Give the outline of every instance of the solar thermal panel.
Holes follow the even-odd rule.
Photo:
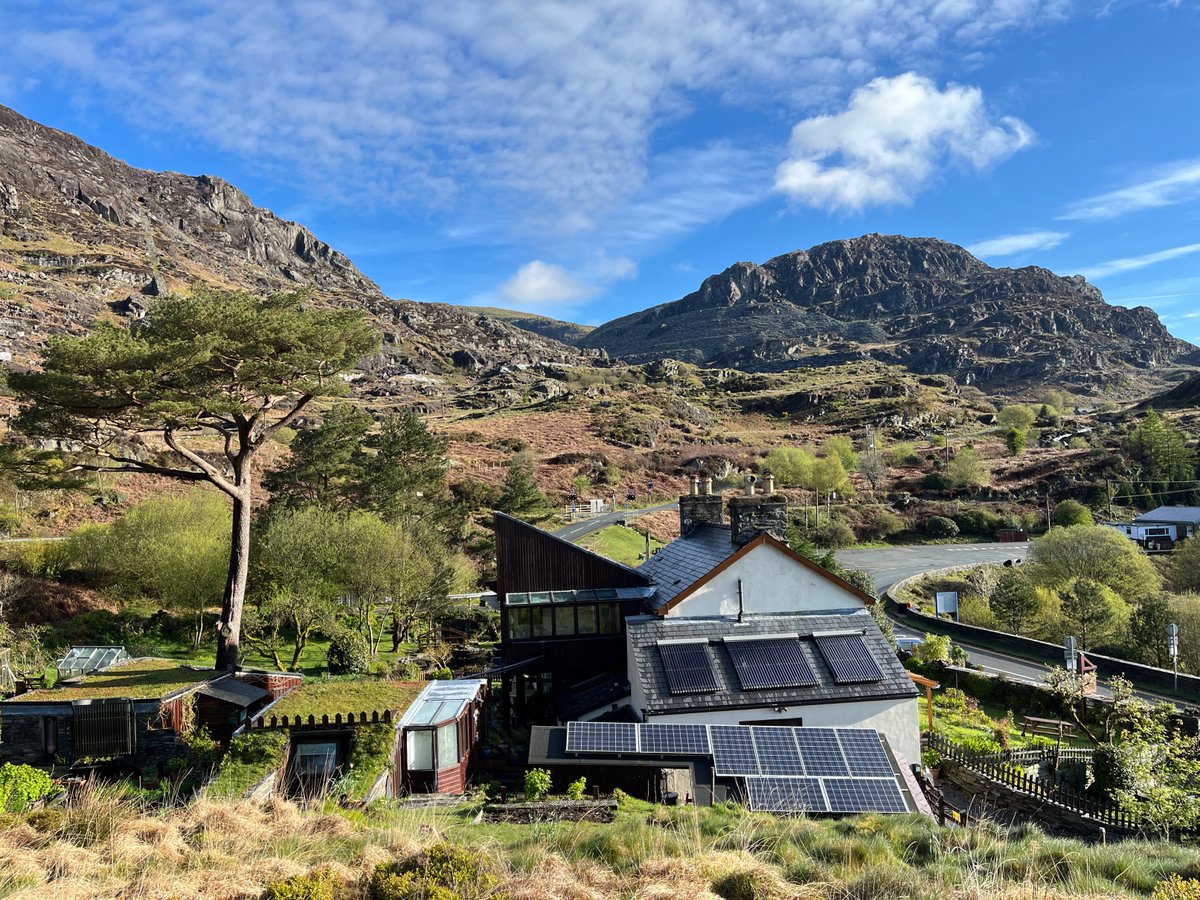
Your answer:
[[[798,750],[791,727],[768,727],[751,727],[750,731],[755,745],[760,770],[763,775],[802,776],[807,774]]]
[[[635,724],[625,723],[593,722],[567,722],[566,752],[579,753],[637,753],[637,733]]]
[[[881,738],[877,732],[865,729],[837,729],[837,736],[850,770],[850,775],[858,777],[892,777],[894,773],[891,762],[882,744]]]
[[[828,807],[819,779],[804,777],[761,777],[746,779],[747,803],[751,809],[769,812],[827,812]]]
[[[883,675],[860,634],[815,635],[817,647],[833,673],[835,681],[840,684],[866,683],[881,681]]]
[[[837,813],[877,812],[884,813],[903,813],[909,811],[906,803],[894,778],[826,778],[822,781],[830,812]]]
[[[850,772],[834,729],[799,727],[793,731],[807,775],[820,776],[848,776]]]
[[[760,775],[754,746],[749,728],[741,726],[712,725],[710,731],[716,774],[724,776]]]
[[[710,755],[712,751],[708,733],[708,726],[701,724],[646,724],[638,726],[640,752],[645,753],[679,754],[686,755]]]
[[[726,640],[724,644],[733,663],[741,687],[746,690],[804,686],[814,686],[817,681],[803,653],[799,639],[793,638]]]
[[[708,693],[716,691],[718,686],[706,640],[702,642],[660,642],[658,645],[671,695],[697,693]]]

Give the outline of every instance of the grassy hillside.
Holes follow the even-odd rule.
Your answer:
[[[464,307],[464,309],[480,313],[542,336],[551,338],[571,345],[595,329],[593,326],[581,325],[552,318],[516,310],[494,307]]]
[[[142,812],[110,790],[85,792],[67,808],[10,818],[0,835],[0,896],[32,898],[150,897],[331,897],[686,898],[982,898],[1148,897],[1169,876],[1200,878],[1200,851],[1169,844],[1135,842],[1095,845],[1048,837],[1030,826],[1007,832],[990,824],[971,829],[942,829],[919,816],[883,817],[870,815],[839,821],[776,818],[732,807],[667,809],[623,799],[613,824],[547,823],[526,826],[474,824],[476,807],[417,809],[380,803],[368,810],[308,812],[278,800],[263,806],[206,801],[159,813]],[[285,893],[280,882],[294,878]]]

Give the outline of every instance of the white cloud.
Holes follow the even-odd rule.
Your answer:
[[[1116,274],[1136,270],[1184,256],[1200,252],[1200,242],[1151,253],[1136,257],[1120,258],[1100,263],[1080,270],[1080,274],[1091,280],[1099,279]]]
[[[1014,117],[995,118],[986,111],[980,89],[952,84],[940,91],[932,80],[910,72],[893,78],[878,78],[855,91],[843,113],[811,117],[796,124],[791,135],[790,156],[777,170],[775,187],[798,202],[832,211],[856,211],[873,204],[908,203],[930,181],[936,170],[950,162],[981,170],[1032,144],[1033,130]]]
[[[596,294],[596,288],[577,279],[562,267],[539,260],[534,260],[521,266],[518,270],[500,289],[501,296],[515,308],[533,311],[572,305]]]
[[[290,185],[300,182],[323,197],[393,209],[413,204],[466,221],[488,218],[520,231],[535,223],[552,236],[613,220],[653,179],[660,148],[654,139],[664,126],[686,119],[694,106],[713,103],[798,117],[839,98],[883,67],[924,65],[986,47],[1000,34],[1062,19],[1071,0],[854,0],[842,3],[812,0],[773,5],[756,0],[593,0],[585,4],[556,0],[439,0],[343,0],[334,7],[316,0],[262,0],[237,5],[211,0],[107,0],[91,4],[5,3],[5,52],[0,67],[46,81],[76,101],[116,112],[143,128],[170,131],[243,156]],[[1013,126],[1001,123],[983,134],[1005,147],[1012,141]],[[997,155],[987,139],[968,154],[973,165]]]
[[[1036,231],[999,236],[968,246],[969,252],[978,257],[1004,257],[1041,250],[1048,250],[1057,246],[1068,237],[1070,233],[1053,231]]]
[[[626,256],[610,257],[604,250],[597,252],[592,268],[597,278],[605,282],[628,280],[636,278],[638,273],[638,265],[634,260]]]
[[[1190,160],[1171,164],[1146,173],[1140,181],[1125,188],[1091,197],[1078,202],[1060,218],[1068,220],[1104,220],[1143,210],[1173,205],[1200,198],[1200,160]]]

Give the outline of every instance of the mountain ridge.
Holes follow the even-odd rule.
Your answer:
[[[802,365],[834,365],[864,357],[903,365],[920,374],[947,374],[964,383],[1005,389],[1052,382],[1087,392],[1112,391],[1139,394],[1164,383],[1156,370],[1200,364],[1200,349],[1169,334],[1149,307],[1127,309],[1106,304],[1100,291],[1081,276],[1060,276],[1043,267],[992,268],[958,246],[937,239],[871,234],[852,239],[833,241],[774,257],[762,264],[741,261],[708,278],[691,295],[604,323],[578,342],[635,364],[669,356],[694,364],[757,371],[781,371]]]
[[[40,348],[51,334],[81,332],[93,321],[112,316],[139,317],[152,296],[187,289],[196,282],[262,292],[308,287],[321,304],[364,307],[375,318],[384,336],[383,350],[364,364],[361,378],[390,380],[412,373],[480,373],[545,364],[570,365],[597,361],[604,356],[530,333],[498,319],[453,306],[390,298],[349,259],[304,227],[257,206],[237,187],[214,175],[193,176],[134,168],[71,134],[36,122],[0,105],[0,360],[19,365],[35,365]]]

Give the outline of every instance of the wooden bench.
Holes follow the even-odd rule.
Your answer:
[[[1026,715],[1023,719],[1022,735],[1031,734],[1057,738],[1060,742],[1065,738],[1075,737],[1075,724],[1066,721]]]

